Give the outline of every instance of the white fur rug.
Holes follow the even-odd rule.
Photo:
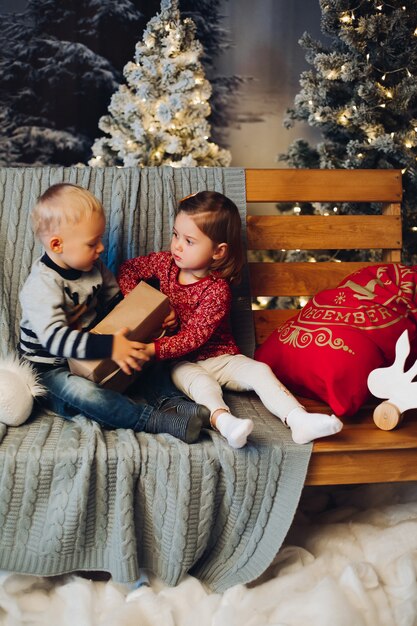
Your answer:
[[[69,576],[51,579],[3,573],[0,578],[0,626],[211,626],[389,626],[417,626],[417,483],[402,484],[336,488],[309,488],[304,491],[297,516],[284,546],[269,569],[257,583],[249,587],[237,586],[222,594],[212,594],[195,579],[188,576],[177,588],[167,588],[157,580],[151,578],[151,584],[132,591],[111,582],[93,582],[81,576]]]

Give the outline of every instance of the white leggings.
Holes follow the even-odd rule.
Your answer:
[[[283,384],[277,379],[269,366],[243,355],[224,355],[196,362],[181,361],[174,365],[172,371],[172,379],[176,386],[184,393],[194,401],[207,407],[211,414],[218,409],[230,410],[223,399],[222,388],[234,391],[255,391],[264,405],[269,411],[283,420],[287,417],[291,410],[301,406],[295,398]]]

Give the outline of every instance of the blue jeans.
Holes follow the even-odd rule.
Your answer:
[[[41,383],[47,388],[47,396],[41,400],[43,405],[67,419],[71,419],[78,414],[82,414],[103,426],[109,428],[128,428],[137,431],[143,431],[150,416],[167,398],[179,396],[179,391],[171,381],[169,366],[162,363],[156,363],[151,365],[142,372],[137,381],[131,386],[126,394],[103,388],[91,381],[72,374],[67,367],[52,368],[45,371],[40,370]],[[138,395],[145,399],[145,402],[136,400]],[[135,400],[128,396],[134,394]]]

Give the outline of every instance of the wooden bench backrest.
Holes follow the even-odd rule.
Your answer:
[[[247,232],[248,250],[302,250],[381,249],[384,262],[400,262],[402,243],[401,208],[402,191],[401,170],[356,170],[246,169],[246,197],[248,205]],[[348,274],[370,263],[348,262],[253,262],[249,263],[252,296],[311,296],[321,290],[335,286]],[[381,203],[381,215],[250,215],[252,203],[264,203],[269,202],[335,202]],[[294,314],[294,310],[276,310],[254,310],[255,327],[257,343],[261,343],[278,324]]]

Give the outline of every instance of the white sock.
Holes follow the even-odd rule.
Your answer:
[[[286,418],[286,424],[290,427],[292,436],[294,443],[303,444],[313,441],[314,439],[336,434],[342,430],[344,424],[334,414],[330,415],[317,413],[309,413],[304,409],[300,407],[292,410]]]
[[[246,445],[248,436],[252,431],[254,425],[252,419],[240,419],[227,412],[224,412],[217,416],[215,427],[227,440],[230,446],[234,448],[240,448]]]

